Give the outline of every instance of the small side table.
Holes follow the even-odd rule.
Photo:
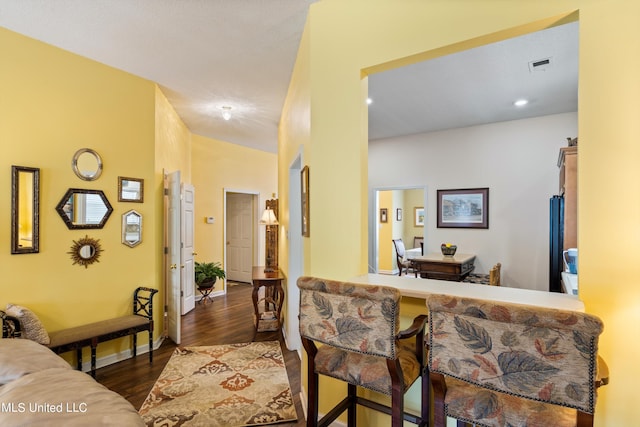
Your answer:
[[[254,266],[252,270],[252,281],[253,285],[252,298],[254,309],[254,318],[255,332],[278,331],[281,329],[281,312],[284,299],[284,290],[282,286],[282,282],[285,278],[279,269],[273,272],[264,272],[265,266]],[[265,297],[258,301],[258,294],[261,287],[265,287]],[[258,304],[264,300],[265,307],[264,311],[260,312]],[[270,312],[273,316],[268,316]]]

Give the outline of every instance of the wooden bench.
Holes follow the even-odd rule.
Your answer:
[[[133,293],[133,314],[96,322],[49,333],[50,342],[47,346],[53,351],[58,354],[76,350],[77,369],[82,371],[82,348],[91,346],[91,375],[95,378],[96,362],[96,351],[98,343],[131,335],[133,339],[132,346],[132,354],[135,358],[137,351],[137,333],[148,330],[149,342],[149,363],[153,362],[153,332],[154,328],[152,304],[153,296],[158,292],[155,288],[139,287]],[[14,337],[20,337],[20,324],[15,319],[16,326],[12,328]],[[4,320],[14,320],[6,315]]]

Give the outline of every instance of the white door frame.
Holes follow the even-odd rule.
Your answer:
[[[291,164],[289,170],[289,228],[286,234],[288,241],[288,259],[289,261],[287,278],[287,311],[284,335],[286,344],[288,349],[297,351],[302,361],[302,356],[301,351],[302,345],[299,333],[299,307],[298,303],[299,297],[299,290],[296,283],[298,278],[304,273],[304,264],[301,210],[301,181],[300,175],[303,163],[302,160],[302,147],[298,154]]]
[[[224,242],[223,249],[224,269],[227,270],[227,216],[227,193],[238,193],[252,195],[254,203],[253,214],[253,220],[252,218],[253,225],[252,240],[253,252],[252,250],[253,265],[257,265],[259,250],[258,228],[259,208],[260,210],[259,201],[259,192],[254,190],[244,190],[240,189],[224,188],[223,207],[223,240]],[[228,293],[226,285],[224,288],[224,294]]]

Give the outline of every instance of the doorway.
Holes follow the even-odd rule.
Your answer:
[[[302,229],[301,184],[302,156],[301,151],[289,167],[289,229],[287,233],[288,245],[288,258],[289,262],[288,271],[287,288],[286,292],[287,296],[286,318],[285,323],[285,339],[288,350],[296,350],[302,360],[301,349],[302,345],[299,333],[299,322],[298,320],[299,310],[297,302],[299,299],[299,290],[297,286],[297,279],[304,273],[304,265]]]
[[[424,225],[417,225],[414,218],[416,210],[424,209],[427,204],[427,188],[419,186],[409,186],[405,187],[373,188],[370,195],[369,232],[369,273],[397,274],[395,250],[391,239],[403,238],[406,248],[414,248],[414,237],[424,237],[424,245],[427,246],[427,234]],[[426,225],[426,217],[424,221]]]
[[[252,283],[252,268],[257,258],[257,243],[258,193],[242,191],[225,190],[225,214],[224,225],[225,252],[224,257],[226,264],[225,268],[227,280],[238,282]]]

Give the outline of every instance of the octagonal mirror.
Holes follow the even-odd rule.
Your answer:
[[[142,215],[138,212],[134,210],[130,210],[122,215],[122,243],[130,247],[134,247],[141,243],[142,239]]]
[[[69,229],[102,229],[113,210],[113,209],[107,198],[101,190],[76,189],[70,188],[62,198],[56,207],[56,210]]]

